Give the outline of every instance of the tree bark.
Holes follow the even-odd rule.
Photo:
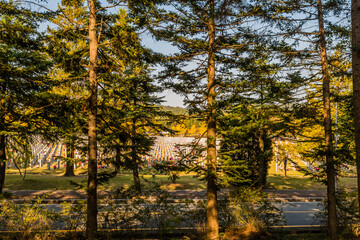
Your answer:
[[[88,114],[89,118],[88,141],[88,171],[87,194],[87,211],[86,234],[87,239],[91,240],[96,239],[97,231],[97,141],[96,126],[97,104],[97,76],[96,72],[97,56],[96,12],[95,0],[89,0],[90,15],[89,18],[89,48],[90,52],[89,73],[89,81],[90,85],[89,94],[90,94],[89,99]]]
[[[68,151],[67,152],[67,156],[65,156],[72,159],[71,162],[69,161],[66,162],[66,167],[64,176],[69,177],[75,176],[74,169],[74,157],[75,159],[74,154],[74,148],[71,144],[69,147],[69,149],[68,146],[67,144],[66,148],[67,148],[70,150]]]
[[[2,193],[4,186],[6,170],[6,140],[5,135],[0,135],[0,194]]]
[[[214,0],[208,0],[209,6],[208,33],[208,63],[207,72],[208,76],[207,93],[207,108],[208,113],[207,126],[207,203],[206,207],[207,221],[207,240],[214,240],[219,238],[218,208],[217,197],[217,163],[216,140],[216,106],[215,101],[216,95],[215,88],[216,84],[215,79],[215,21]]]
[[[264,135],[262,130],[261,129],[259,136],[258,141],[259,139],[260,157],[259,168],[258,187],[262,189],[263,188],[264,188],[266,181],[267,169],[267,165],[265,155],[265,148]]]
[[[115,161],[115,170],[118,175],[120,172],[120,160],[121,162],[120,156],[121,152],[120,151],[120,147],[118,146],[116,146],[116,150]]]
[[[136,194],[136,195],[140,196],[142,192],[140,179],[139,177],[138,168],[139,167],[135,166],[133,168],[133,177],[134,183]]]
[[[360,1],[356,0],[352,0],[351,12],[352,28],[352,59],[353,81],[353,93],[354,115],[355,135],[356,155],[357,177],[359,209],[360,209]]]
[[[141,185],[138,170],[139,166],[138,165],[136,149],[136,120],[135,115],[132,121],[132,134],[131,145],[132,143],[131,151],[132,163],[133,177],[135,189],[137,195],[141,195]],[[136,101],[134,98],[134,106],[136,106]]]
[[[335,168],[333,151],[332,134],[331,110],[330,101],[330,81],[328,67],[328,63],[326,49],[326,45],[324,23],[323,17],[322,4],[321,0],[317,0],[318,13],[319,27],[320,47],[321,63],[322,67],[323,91],[324,113],[325,144],[326,163],[327,183],[327,190],[328,212],[328,232],[330,239],[335,240],[337,233],[337,227],[336,204],[336,189],[335,185],[336,179],[336,172]]]

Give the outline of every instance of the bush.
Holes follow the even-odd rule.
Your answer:
[[[231,192],[224,210],[220,210],[220,219],[223,217],[225,225],[225,230],[224,239],[274,239],[269,232],[269,227],[277,225],[283,225],[285,221],[281,210],[276,207],[267,199],[265,194],[261,192],[261,190],[244,187]]]
[[[189,215],[190,207],[194,202],[184,199],[174,203],[171,201],[171,197],[167,191],[161,190],[159,185],[155,183],[147,182],[150,186],[148,191],[144,191],[142,196],[137,196],[131,188],[127,190],[121,189],[117,191],[117,196],[126,201],[127,204],[116,203],[112,200],[103,200],[99,206],[99,213],[98,217],[100,229],[113,229],[122,230],[124,234],[130,234],[136,229],[142,228],[153,229],[153,231],[158,237],[162,238],[169,234],[173,233],[174,229],[186,226],[191,216]]]
[[[40,234],[42,239],[53,239],[50,235],[46,233],[50,229],[54,222],[57,218],[57,214],[52,211],[48,210],[43,206],[40,205],[42,199],[38,199],[36,202],[30,203],[21,204],[17,204],[9,200],[1,200],[0,221],[1,222],[0,229],[2,231],[12,231],[17,232],[16,237],[18,239],[34,239],[39,238]]]
[[[348,192],[343,189],[338,189],[336,193],[336,197],[337,217],[338,233],[340,238],[359,239],[360,237],[360,226],[359,222],[360,218],[358,214],[359,210],[358,202],[357,193],[353,192]],[[316,218],[320,220],[320,221],[323,226],[325,233],[327,228],[327,218],[328,214],[327,207],[327,200],[325,199],[322,203],[322,211],[316,214]]]

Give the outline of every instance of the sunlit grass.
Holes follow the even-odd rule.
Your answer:
[[[270,188],[275,189],[282,189],[280,190],[288,189],[292,189],[321,190],[325,189],[325,186],[321,183],[315,181],[308,177],[302,177],[290,176],[285,178],[284,176],[280,175],[275,175],[271,176],[268,176],[268,183]]]
[[[326,190],[326,186],[322,183],[304,175],[302,172],[296,171],[292,169],[286,173],[286,178],[284,171],[275,171],[275,163],[273,160],[270,164],[269,172],[269,176],[267,177],[268,183],[268,187],[274,189],[288,189],[311,190]],[[357,187],[357,183],[354,172],[349,171],[348,173],[343,173],[344,177],[339,178],[338,183],[338,188],[350,189],[354,189]]]
[[[22,179],[16,169],[7,169],[7,173],[5,183],[5,189],[10,190],[72,190],[76,187],[70,183],[72,181],[78,184],[86,185],[86,169],[84,168],[75,169],[76,177],[63,177],[64,169],[48,170],[44,168],[36,168],[34,169],[28,169],[25,180]],[[289,171],[286,178],[283,172],[274,172],[275,168],[272,163],[271,165],[268,178],[268,188],[277,189],[293,189],[316,190],[326,190],[325,185],[310,178],[297,171]],[[159,184],[162,189],[171,190],[184,190],[182,189],[197,190],[206,189],[206,185],[204,181],[199,180],[194,173],[181,173],[175,184],[170,182],[168,175],[156,175],[153,177],[152,172],[146,171],[142,171],[140,174],[143,184],[147,181],[153,181]],[[108,185],[99,186],[99,189],[108,190],[115,190],[122,187],[127,188],[132,185],[133,178],[131,172],[127,171],[123,171],[110,181]],[[338,187],[340,188],[355,189],[357,185],[355,177],[341,177],[338,182]],[[144,184],[144,189],[148,188],[148,184]],[[102,168],[99,172],[104,171]]]
[[[33,169],[27,173],[24,180],[23,180],[16,170],[11,169],[6,176],[5,181],[5,189],[8,190],[70,190],[75,189],[75,186],[70,183],[71,181],[86,186],[86,172],[84,169],[75,171],[78,175],[74,177],[63,177],[63,170],[45,170]],[[170,190],[185,189],[197,190],[198,189],[205,189],[206,186],[204,182],[196,178],[194,174],[181,174],[174,185],[167,175],[154,175],[143,172],[145,173],[141,176],[142,182],[151,181],[158,183],[162,189]],[[124,172],[111,179],[108,184],[99,187],[100,190],[115,190],[122,187],[127,188],[131,186],[133,178],[131,173],[127,172]],[[147,184],[143,184],[146,190]]]
[[[269,187],[275,189],[282,189],[315,190],[326,190],[326,186],[322,183],[308,177],[303,176],[299,177],[295,176],[291,176],[285,177],[281,175],[271,175],[273,176],[268,176],[267,180],[268,180]],[[352,177],[343,177],[338,180],[338,188],[355,189],[357,186],[357,182],[356,178]]]

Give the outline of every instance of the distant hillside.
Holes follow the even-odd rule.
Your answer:
[[[169,111],[176,115],[186,115],[188,114],[188,110],[184,108],[180,107],[166,106],[162,106],[162,107],[165,111]]]

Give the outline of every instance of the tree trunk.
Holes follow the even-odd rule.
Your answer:
[[[67,156],[65,157],[73,159],[71,161],[67,161],[66,163],[66,167],[64,176],[69,177],[75,176],[74,169],[74,148],[71,144],[69,147],[69,151],[67,151]],[[68,144],[66,147],[68,148]]]
[[[89,74],[90,92],[88,110],[89,121],[88,138],[88,161],[87,204],[87,211],[86,234],[87,239],[91,240],[96,239],[97,231],[97,141],[96,126],[97,104],[97,77],[96,73],[97,55],[97,46],[96,23],[96,13],[95,0],[89,0],[90,13],[89,20],[89,47],[90,53]]]
[[[357,176],[359,209],[360,209],[360,2],[357,0],[352,0],[351,12],[352,26],[352,59],[353,81],[353,94],[354,114],[355,136],[356,154]]]
[[[4,185],[5,180],[6,168],[6,140],[5,135],[0,135],[0,194],[2,193]]]
[[[328,67],[326,48],[326,44],[325,35],[323,15],[322,8],[322,4],[321,0],[317,0],[318,13],[319,25],[320,49],[323,80],[323,91],[324,113],[325,142],[326,165],[327,179],[328,219],[328,232],[330,239],[335,240],[337,233],[337,227],[336,204],[336,188],[335,190],[336,175],[333,152],[331,117],[330,94],[330,81]]]
[[[138,170],[139,165],[138,165],[136,149],[136,143],[135,139],[136,133],[136,120],[135,115],[132,121],[132,134],[131,145],[132,143],[131,151],[132,163],[133,176],[134,184],[136,192],[137,195],[141,195],[141,185]],[[136,99],[134,99],[134,106],[136,106]]]
[[[208,113],[207,126],[207,203],[206,207],[207,221],[207,240],[217,240],[219,237],[218,209],[217,196],[217,163],[216,140],[216,106],[215,102],[216,98],[215,88],[216,84],[215,79],[215,24],[214,20],[215,16],[214,5],[214,0],[208,0],[209,4],[208,41],[209,46],[208,53],[208,65],[207,72],[208,76],[207,93],[207,109]]]
[[[116,150],[115,161],[115,170],[118,175],[120,172],[120,159],[121,161],[120,156],[121,152],[120,151],[120,147],[118,146],[116,146]]]
[[[136,194],[136,195],[140,196],[142,192],[141,187],[141,185],[138,171],[138,167],[136,166],[134,166],[133,169],[133,175],[134,183]]]
[[[260,155],[261,155],[259,165],[259,169],[258,186],[260,189],[264,188],[266,182],[267,168],[267,164],[265,156],[265,148],[264,135],[262,130],[259,135],[259,139]]]

